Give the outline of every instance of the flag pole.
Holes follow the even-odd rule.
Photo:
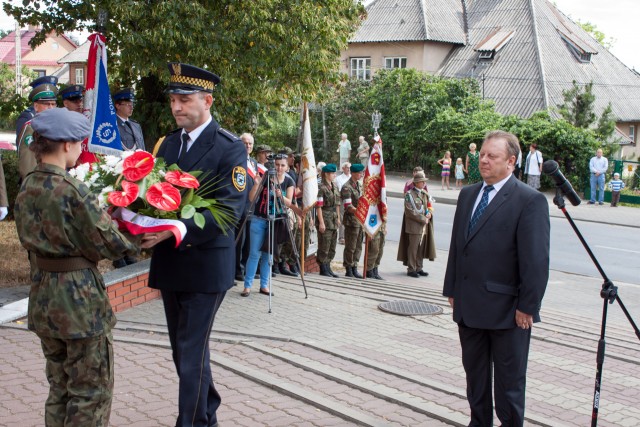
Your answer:
[[[371,239],[367,233],[365,233],[366,238],[365,239],[365,247],[364,260],[363,267],[364,269],[363,274],[363,278],[366,279],[367,264],[368,256],[369,244]]]

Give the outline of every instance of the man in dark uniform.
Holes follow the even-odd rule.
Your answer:
[[[187,233],[177,248],[171,231],[144,234],[141,244],[143,248],[154,247],[149,274],[149,287],[161,290],[174,361],[179,379],[179,410],[176,426],[218,426],[216,412],[222,401],[212,380],[209,346],[209,338],[215,316],[228,289],[232,288],[235,270],[235,229],[221,226],[209,210],[204,208],[205,228],[198,227],[193,218],[181,220],[187,228]],[[172,113],[180,128],[168,134],[157,152],[170,165],[177,164],[183,171],[201,171],[201,186],[211,186],[207,197],[216,199],[227,207],[232,218],[241,218],[247,198],[246,183],[247,152],[239,138],[224,129],[212,118],[210,110],[213,103],[213,91],[220,78],[213,73],[187,64],[169,63],[170,81],[168,89]]]
[[[83,113],[83,95],[85,90],[82,85],[70,85],[59,91],[59,96],[61,97],[64,107],[71,111],[74,111],[79,113]]]
[[[30,94],[28,99],[34,103],[20,114],[20,115],[16,121],[16,135],[19,135],[25,123],[32,119],[39,112],[47,108],[38,108],[43,105],[42,101],[34,100]],[[44,76],[36,79],[31,82],[32,91],[39,86],[47,84],[56,87],[58,80],[57,76]],[[55,103],[51,108],[55,107]]]
[[[363,278],[357,270],[358,264],[360,258],[364,233],[362,225],[355,216],[357,209],[359,199],[362,194],[362,189],[359,181],[365,166],[361,164],[354,164],[350,166],[351,177],[343,186],[341,190],[341,197],[345,212],[343,218],[343,222],[345,229],[345,246],[343,254],[343,264],[346,269],[346,277],[354,277],[359,279]]]
[[[114,93],[113,98],[114,104],[116,111],[117,123],[121,138],[123,149],[128,151],[145,150],[144,138],[140,124],[130,118],[133,112],[134,105],[134,94],[132,88],[126,88]]]
[[[239,237],[237,237],[236,250],[236,266],[235,279],[239,281],[244,281],[244,275],[246,263],[249,255],[250,239],[250,234],[248,231],[250,227],[250,221],[247,216],[251,203],[247,200],[242,216],[239,222],[242,228],[238,230]],[[250,157],[254,144],[254,137],[249,133],[243,133],[240,138],[246,148],[247,156],[247,179],[246,192],[248,193],[254,185],[255,176],[259,174],[258,167],[256,160]]]

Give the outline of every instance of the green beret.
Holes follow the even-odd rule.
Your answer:
[[[322,172],[327,173],[335,173],[337,170],[337,168],[335,164],[327,164],[322,168]]]
[[[362,172],[365,168],[365,166],[361,164],[357,163],[359,164],[352,164],[350,168],[351,173],[356,172]]]

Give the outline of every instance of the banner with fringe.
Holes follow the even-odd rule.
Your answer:
[[[364,179],[363,192],[358,202],[358,206],[355,216],[363,225],[365,233],[370,237],[373,238],[387,218],[386,178],[384,164],[382,149],[382,139],[377,135],[374,139],[376,141],[371,152],[365,172]]]

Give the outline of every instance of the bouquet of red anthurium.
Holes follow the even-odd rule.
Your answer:
[[[198,227],[204,228],[205,218],[202,212],[206,209],[210,211],[224,232],[230,228],[234,219],[230,209],[207,196],[213,192],[218,181],[214,179],[208,180],[202,185],[198,178],[204,180],[205,176],[198,171],[188,173],[181,171],[176,164],[167,168],[162,158],[156,158],[145,150],[135,152],[123,152],[122,157],[112,156],[103,156],[97,163],[80,165],[68,172],[73,176],[81,180],[97,193],[102,205],[112,207],[111,212],[113,218],[117,220],[120,226],[133,234],[171,230],[176,237],[177,245],[183,239],[187,229],[179,219],[192,219]]]

